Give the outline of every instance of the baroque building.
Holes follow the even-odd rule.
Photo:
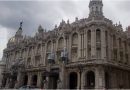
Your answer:
[[[47,31],[41,26],[38,27],[38,31],[34,37],[23,36],[22,33],[23,32],[22,27],[22,21],[20,27],[16,33],[15,36],[9,39],[7,46],[3,53],[3,57],[6,63],[6,67],[3,73],[4,76],[2,82],[2,87],[11,88],[17,88],[26,85],[32,85],[41,88],[41,87],[51,89],[61,88],[64,89],[107,89],[122,88],[126,89],[130,88],[130,27],[128,27],[126,31],[123,31],[121,24],[113,24],[113,22],[105,17],[103,13],[103,4],[102,0],[90,0],[89,7],[89,17],[81,19],[76,18],[73,23],[65,22],[63,19],[59,26],[55,26],[54,30]]]

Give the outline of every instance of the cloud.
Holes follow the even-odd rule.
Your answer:
[[[3,54],[3,52],[2,52],[5,47],[6,49],[6,45],[9,37],[9,35],[10,37],[9,32],[11,30],[7,28],[2,26],[1,24],[0,27],[0,60]],[[11,33],[14,33],[12,29],[12,32],[10,32]]]
[[[40,24],[45,28],[50,29],[50,30],[54,28],[55,24],[59,24],[62,19],[66,20],[66,22],[68,18],[72,23],[75,19],[75,17],[83,18],[87,18],[89,13],[89,10],[88,5],[90,0],[41,0],[35,1],[37,0],[32,0],[26,1],[22,0],[18,1],[17,0],[13,1],[0,1],[0,33],[4,33],[8,34],[1,37],[0,50],[0,56],[3,48],[4,49],[9,38],[14,35],[17,30],[19,27],[19,22],[23,20],[23,31],[25,35],[25,33],[28,35],[34,35],[35,32],[37,32],[37,29]],[[130,5],[130,1],[128,0],[103,0],[104,6],[104,15],[108,18],[112,20],[113,20],[114,23],[121,21],[121,24],[122,22],[124,28],[128,26],[130,23],[129,17],[130,13],[129,11]],[[4,43],[4,44],[2,43],[3,41]]]

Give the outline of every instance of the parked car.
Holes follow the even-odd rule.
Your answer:
[[[18,89],[40,89],[36,86],[24,85],[26,86],[22,86]]]

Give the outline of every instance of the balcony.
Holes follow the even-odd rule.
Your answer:
[[[91,41],[88,41],[88,45],[91,46]]]
[[[96,41],[96,46],[97,48],[101,48],[101,42],[99,40],[97,43]]]
[[[77,50],[78,49],[78,45],[77,44],[73,44],[72,46],[72,50],[76,50],[75,49]]]

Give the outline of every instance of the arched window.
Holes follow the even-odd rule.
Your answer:
[[[61,37],[58,42],[58,47],[59,49],[63,49],[64,47],[64,41],[63,37]]]
[[[32,84],[33,86],[37,86],[37,75],[33,75],[32,78]]]
[[[78,34],[76,33],[75,32],[72,36],[72,44],[73,46],[77,46],[78,44]]]
[[[39,44],[37,48],[37,53],[40,54],[41,50],[41,45]]]
[[[40,64],[41,56],[39,55],[40,56],[35,56],[35,66],[38,66]]]
[[[93,71],[88,71],[86,75],[86,82],[87,86],[86,84],[87,88],[88,89],[94,89],[95,87],[95,75]]]
[[[88,30],[87,35],[88,43],[91,43],[91,32],[92,31]]]
[[[125,51],[125,52],[129,51],[127,49],[127,43],[128,42],[124,41]]]
[[[106,71],[105,73],[105,88],[108,89],[110,88],[109,83],[110,78],[108,73]]]
[[[96,11],[98,11],[98,7],[96,7]]]
[[[77,73],[76,72],[72,72],[71,74],[70,72],[69,79],[69,89],[77,89],[77,82],[78,78],[77,77]]]
[[[24,86],[27,85],[28,81],[28,76],[26,74],[23,79],[23,84]]]
[[[119,38],[119,46],[120,50],[122,47],[121,42],[121,38]]]
[[[116,47],[116,37],[117,36],[113,35],[113,47]]]
[[[47,52],[51,52],[51,42],[50,40],[47,44]]]
[[[31,64],[31,60],[30,56],[27,60],[27,66],[30,66]]]
[[[30,47],[29,50],[28,55],[30,56],[32,52],[32,47]]]
[[[101,55],[101,33],[100,29],[97,29],[96,32],[96,45],[97,49],[96,50],[97,54],[95,55],[97,55],[97,59],[100,59]]]
[[[40,51],[41,47],[41,45],[39,43],[37,50]]]
[[[100,29],[97,29],[96,32],[96,42],[101,42],[101,33]]]

